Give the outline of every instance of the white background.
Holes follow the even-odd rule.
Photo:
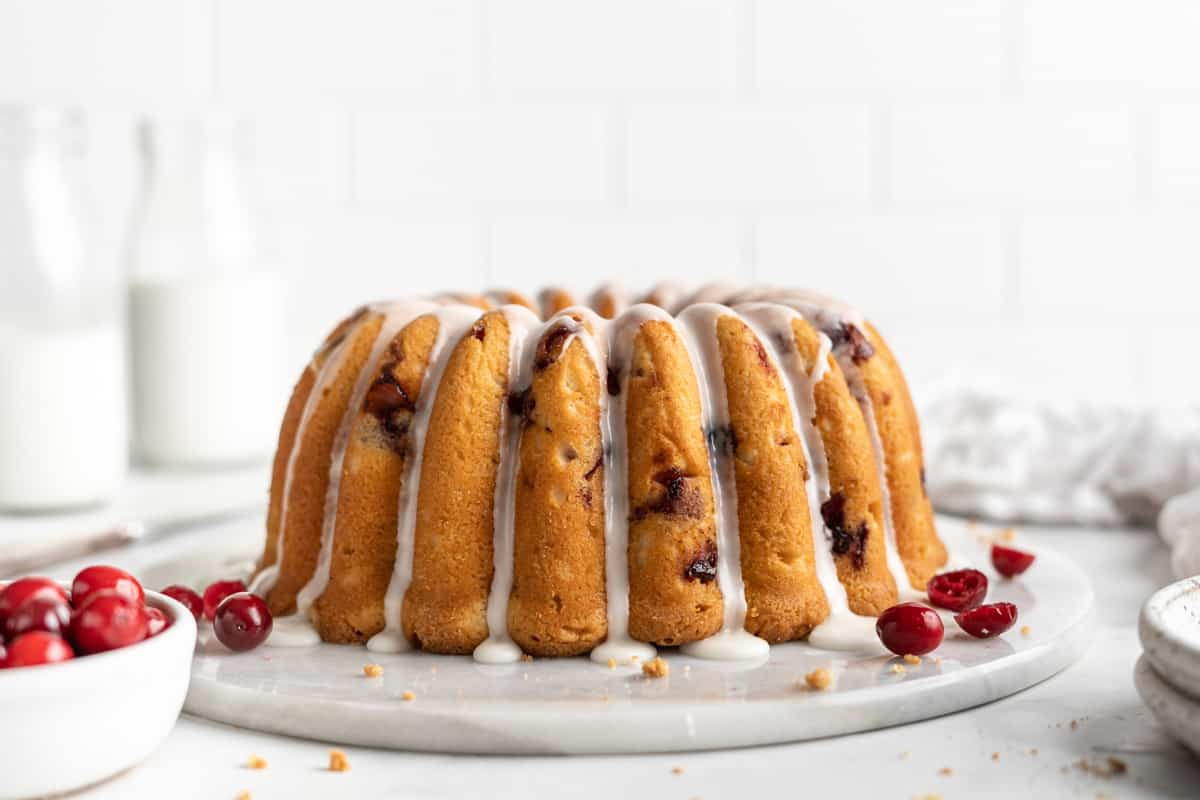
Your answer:
[[[1186,0],[909,0],[443,0],[435,3],[386,0],[0,0],[0,102],[78,103],[91,110],[92,170],[103,229],[102,254],[114,260],[127,227],[135,173],[131,125],[143,111],[220,106],[255,116],[262,192],[275,218],[289,279],[295,364],[339,315],[367,299],[444,288],[510,285],[529,290],[550,280],[585,286],[614,277],[639,287],[659,278],[757,280],[815,286],[848,296],[883,327],[918,385],[958,370],[998,375],[1016,389],[1039,387],[1096,402],[1194,404],[1198,392],[1200,204],[1200,4]]]

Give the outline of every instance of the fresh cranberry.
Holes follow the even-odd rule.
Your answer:
[[[161,593],[177,601],[186,607],[193,615],[198,622],[204,612],[204,602],[198,593],[185,586],[179,585],[172,585],[163,589]]]
[[[955,615],[955,620],[964,631],[975,638],[991,638],[999,635],[1010,629],[1014,625],[1018,615],[1018,609],[1014,604],[1007,602],[998,602],[971,609],[959,614]]]
[[[77,650],[85,654],[93,654],[121,648],[143,640],[147,634],[147,618],[144,606],[130,602],[127,598],[113,592],[96,593],[83,607],[76,610],[71,623],[71,638]]]
[[[66,661],[74,658],[75,654],[70,645],[61,637],[55,634],[43,631],[32,631],[21,636],[9,643],[6,655],[0,663],[0,667],[7,668],[27,667]]]
[[[876,631],[881,641],[887,649],[898,655],[923,655],[937,648],[943,640],[944,627],[939,615],[932,609],[917,602],[905,602],[892,607],[883,612],[877,620]]]
[[[273,627],[273,618],[265,602],[258,596],[245,592],[239,592],[224,599],[218,608],[213,624],[215,635],[225,646],[235,651],[244,651],[253,649],[263,643],[269,635]]]
[[[1022,574],[1032,565],[1035,559],[1034,554],[996,544],[993,544],[991,552],[992,563],[996,570],[1005,577],[1012,577]]]
[[[8,584],[0,594],[0,624],[13,611],[31,599],[45,597],[58,599],[64,602],[68,602],[67,593],[56,582],[44,577],[26,577]]]
[[[163,631],[170,625],[170,621],[166,614],[161,610],[152,606],[146,606],[145,611],[147,622],[147,631],[146,638],[152,637]]]
[[[203,599],[203,610],[205,618],[213,621],[218,606],[228,597],[233,594],[245,592],[247,587],[241,580],[223,580],[212,583],[204,590]]]
[[[76,609],[83,607],[91,596],[100,591],[112,591],[133,603],[139,605],[144,603],[144,592],[140,583],[129,573],[116,567],[99,565],[87,567],[77,574],[72,584],[72,601]]]
[[[61,598],[49,596],[31,598],[8,614],[3,623],[3,636],[10,641],[28,632],[41,631],[59,635],[65,635],[69,627],[71,615],[70,605]]]
[[[965,569],[936,575],[930,579],[927,588],[930,601],[933,605],[950,610],[959,611],[975,607],[982,603],[987,593],[988,587],[987,577],[982,572],[972,569]]]

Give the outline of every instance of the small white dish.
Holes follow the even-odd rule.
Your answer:
[[[1196,700],[1200,700],[1200,576],[1175,582],[1153,594],[1145,603],[1140,614],[1138,628],[1145,658],[1160,678]]]
[[[1195,754],[1200,755],[1200,703],[1175,688],[1156,672],[1147,656],[1143,655],[1136,664],[1134,674],[1135,687],[1143,701],[1168,733],[1187,747]]]
[[[89,786],[139,764],[166,738],[180,713],[187,690],[197,628],[191,613],[176,601],[157,593],[146,591],[147,604],[163,610],[172,624],[157,636],[134,645],[106,653],[80,657],[65,663],[0,671],[0,752],[4,753],[3,778],[0,782],[0,799],[52,796]]]

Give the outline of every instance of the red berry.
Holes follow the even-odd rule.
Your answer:
[[[161,590],[161,593],[177,601],[186,607],[192,614],[198,622],[204,612],[204,603],[200,595],[188,587],[180,585],[172,585]]]
[[[943,640],[944,627],[939,615],[932,609],[917,602],[905,602],[892,607],[883,612],[877,620],[876,631],[881,641],[887,649],[898,655],[923,655],[937,648]]]
[[[0,667],[9,668],[27,667],[60,662],[73,659],[75,654],[70,645],[60,636],[44,631],[33,631],[20,636],[9,644],[7,653],[0,663]]]
[[[213,624],[215,635],[225,646],[235,651],[251,650],[264,642],[273,628],[273,618],[263,599],[247,592],[241,592],[229,596],[218,607]]]
[[[213,620],[218,606],[230,595],[246,591],[246,585],[240,580],[224,580],[212,583],[204,590],[203,599],[203,610],[205,618]]]
[[[991,638],[999,635],[1010,629],[1014,625],[1018,615],[1018,609],[1014,604],[1007,602],[999,602],[974,608],[959,614],[955,615],[955,620],[964,631],[975,638]]]
[[[7,585],[0,594],[0,624],[13,611],[30,599],[37,597],[59,598],[62,602],[68,602],[67,593],[56,582],[44,577],[26,577],[13,582]]]
[[[147,622],[147,633],[146,638],[152,637],[163,631],[170,625],[170,621],[166,614],[161,610],[152,606],[146,606],[145,611]]]
[[[121,648],[143,640],[147,634],[147,618],[144,606],[132,603],[126,598],[113,592],[95,594],[83,607],[76,610],[71,625],[71,638],[77,650],[85,654],[93,654]]]
[[[41,631],[64,636],[70,626],[71,610],[69,604],[61,598],[52,596],[32,597],[8,614],[3,623],[3,637],[11,641],[26,633],[33,631]]]
[[[99,565],[87,567],[77,574],[72,584],[72,601],[75,608],[80,608],[85,605],[90,597],[97,592],[110,590],[136,604],[144,604],[144,594],[143,587],[132,575],[116,567]]]
[[[1035,555],[1030,553],[996,544],[993,544],[991,552],[992,563],[996,570],[1005,577],[1012,577],[1022,574],[1031,566],[1035,559]]]
[[[972,569],[965,569],[936,575],[928,581],[927,590],[931,603],[936,606],[955,611],[959,611],[977,606],[984,600],[988,589],[988,579],[982,572]]]

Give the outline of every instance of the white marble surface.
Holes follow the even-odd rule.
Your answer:
[[[418,798],[477,796],[527,798],[535,796],[706,798],[788,794],[820,796],[838,790],[841,796],[907,797],[935,792],[947,797],[1154,797],[1193,797],[1200,782],[1200,762],[1166,735],[1137,696],[1131,675],[1140,651],[1136,630],[1139,608],[1153,590],[1170,582],[1166,551],[1157,536],[1145,531],[1023,528],[1021,532],[1077,559],[1094,581],[1099,630],[1090,651],[1078,663],[1036,687],[983,707],[891,729],[812,742],[699,753],[634,756],[546,757],[442,756],[345,747],[352,769],[344,774],[327,772],[327,745],[245,731],[184,716],[164,746],[143,765],[84,795],[89,798],[172,797],[232,798],[245,789],[257,799],[343,796]],[[114,555],[109,561],[134,569],[199,545],[195,534]],[[1073,765],[1082,759],[1099,764],[1112,754],[1129,766],[1124,776],[1103,777]],[[268,759],[268,769],[254,772],[241,766],[252,752]],[[6,519],[0,527],[0,547],[15,524]],[[261,533],[248,522],[243,535],[256,539]],[[75,565],[65,565],[54,574],[70,574]],[[242,535],[235,522],[229,532]]]

